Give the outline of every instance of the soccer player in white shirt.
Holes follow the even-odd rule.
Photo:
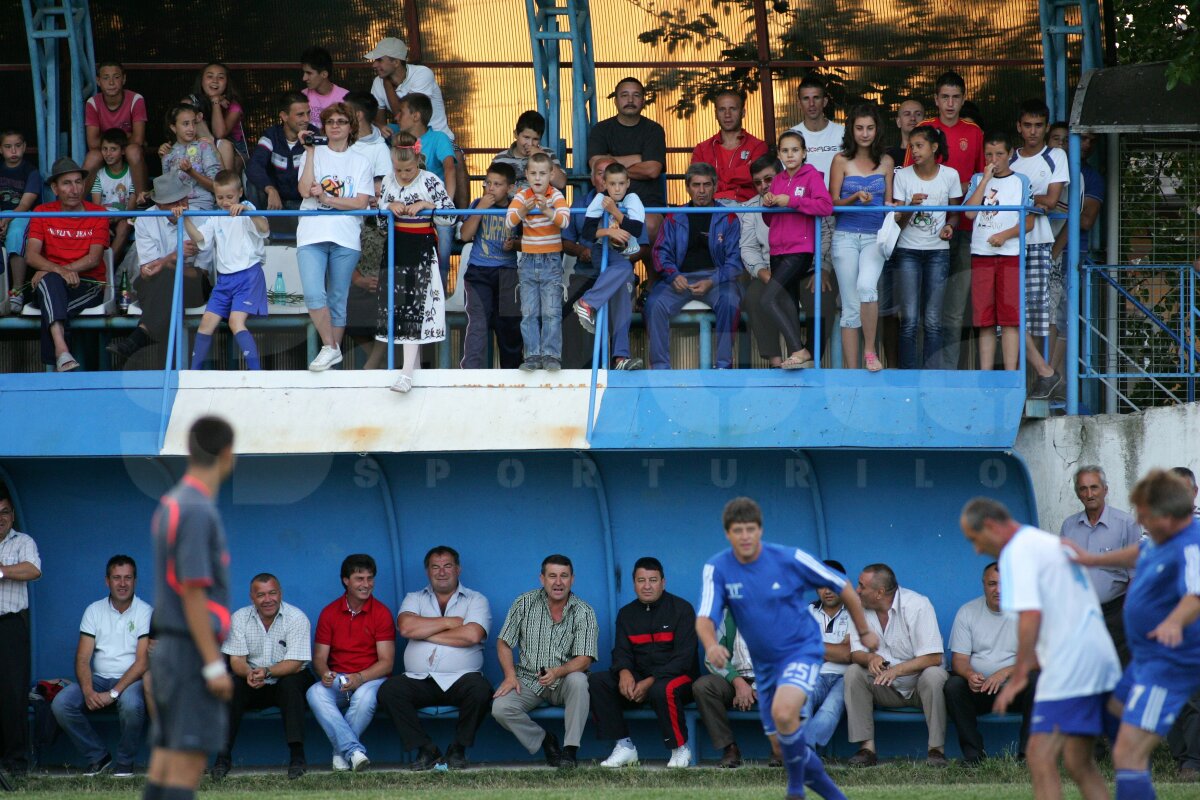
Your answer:
[[[1087,571],[1069,558],[1068,551],[1058,536],[1015,522],[1003,504],[982,496],[965,504],[959,525],[977,552],[1000,558],[1002,611],[1018,613],[1018,651],[1015,671],[996,699],[995,710],[1001,714],[1027,685],[1030,671],[1040,664],[1026,756],[1036,800],[1061,798],[1058,755],[1085,800],[1108,798],[1108,790],[1092,756],[1095,738],[1103,732],[1105,701],[1120,677],[1120,666]]]

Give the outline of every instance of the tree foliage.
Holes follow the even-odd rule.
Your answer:
[[[1168,87],[1172,88],[1179,82],[1190,84],[1200,76],[1200,32],[1197,28],[1197,21],[1200,17],[1200,1],[1172,0],[1116,0],[1116,38],[1118,57],[1124,64],[1171,61],[1168,71]]]

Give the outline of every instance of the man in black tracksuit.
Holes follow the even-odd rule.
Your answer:
[[[668,767],[688,767],[691,760],[683,708],[693,700],[693,683],[698,673],[694,607],[686,600],[666,592],[662,564],[654,557],[643,557],[636,562],[632,573],[637,599],[618,611],[610,670],[589,674],[591,706],[597,722],[597,738],[617,741],[613,751],[601,766],[616,767],[638,764],[637,750],[630,739],[622,711],[649,703],[657,717],[665,744],[671,752]]]

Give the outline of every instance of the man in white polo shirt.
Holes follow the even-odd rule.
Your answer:
[[[417,714],[420,708],[431,706],[453,706],[459,709],[455,737],[446,752],[444,762],[449,769],[462,769],[467,766],[466,749],[473,745],[475,734],[489,712],[493,687],[482,674],[484,644],[492,622],[489,602],[482,594],[460,585],[461,566],[458,552],[444,544],[432,548],[423,558],[429,584],[421,590],[407,594],[397,616],[397,630],[408,642],[404,652],[405,673],[389,677],[379,689],[378,701],[395,723],[405,750],[419,750],[417,758],[409,767],[414,770],[430,770],[442,760],[442,754],[422,728]]]
[[[419,93],[429,97],[433,107],[429,128],[443,132],[453,141],[455,137],[449,127],[442,93],[433,72],[429,67],[407,63],[408,46],[401,38],[389,37],[380,40],[376,47],[365,55],[366,60],[371,61],[377,77],[373,81],[370,92],[380,104],[375,122],[381,129],[386,121],[385,114],[397,115],[398,101],[410,93]]]
[[[822,630],[825,651],[823,664],[813,691],[807,698],[803,715],[808,721],[804,727],[804,734],[809,746],[822,747],[829,743],[841,719],[845,708],[844,691],[844,676],[849,666],[851,649],[850,639],[851,617],[839,595],[828,588],[819,588],[818,599],[808,608]],[[839,561],[824,560],[825,565],[844,574],[846,569]]]
[[[805,142],[806,156],[805,162],[815,167],[824,177],[828,189],[832,164],[836,155],[842,150],[845,132],[844,124],[833,122],[826,114],[830,100],[825,83],[815,75],[809,75],[803,79],[798,89],[798,97],[802,115],[802,121],[790,129],[801,134]],[[830,247],[836,223],[835,215],[822,218],[822,270],[832,270]]]
[[[63,689],[53,700],[52,711],[59,724],[89,763],[86,776],[94,776],[112,768],[113,776],[126,777],[133,775],[133,762],[141,743],[146,714],[142,678],[148,667],[149,633],[152,607],[135,595],[137,569],[134,560],[126,555],[114,555],[106,565],[107,597],[90,604],[82,616],[75,668],[78,682]],[[116,704],[120,727],[120,738],[115,762],[85,715],[90,711],[98,711]]]

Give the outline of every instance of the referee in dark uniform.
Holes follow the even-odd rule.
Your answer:
[[[187,800],[194,797],[209,755],[220,751],[227,737],[228,705],[234,687],[218,645],[228,633],[230,623],[228,565],[229,560],[224,531],[214,500],[220,485],[234,471],[233,430],[227,422],[215,417],[202,417],[189,430],[189,463],[183,479],[161,500],[152,522],[156,569],[156,591],[153,624],[158,640],[151,657],[152,691],[157,712],[151,735],[152,752],[143,800]]]

